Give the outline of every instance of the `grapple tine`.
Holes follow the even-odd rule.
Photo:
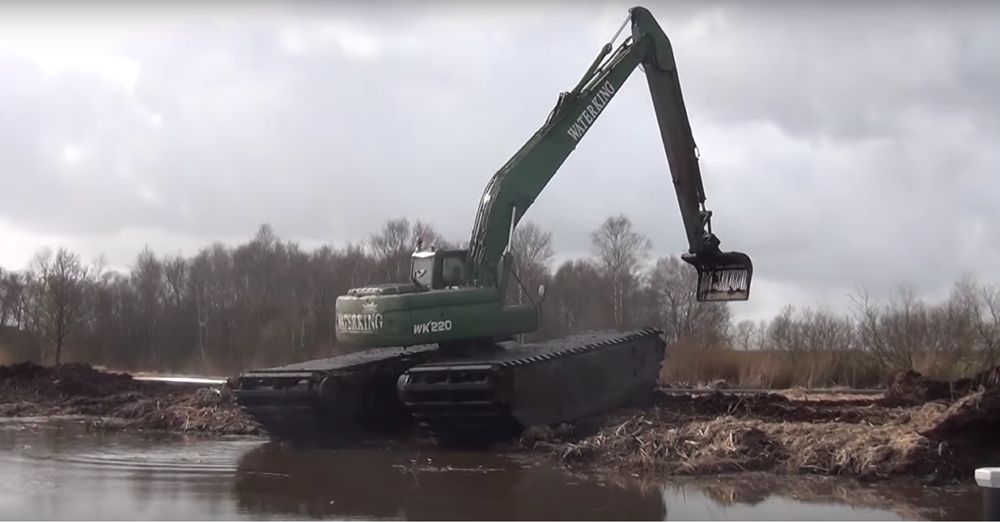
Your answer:
[[[703,254],[699,255],[685,254],[681,258],[695,267],[698,273],[698,282],[696,296],[697,300],[702,302],[725,301],[742,301],[748,299],[753,268],[751,260],[746,254],[738,252],[718,252],[707,256]]]

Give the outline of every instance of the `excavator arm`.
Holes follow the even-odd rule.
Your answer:
[[[631,8],[626,24],[630,23],[632,35],[612,51],[614,41],[625,26],[605,46],[573,90],[561,94],[556,105],[543,125],[492,177],[483,194],[474,225],[469,250],[473,285],[505,287],[504,271],[509,270],[509,249],[514,229],[521,218],[590,128],[637,66],[642,65],[647,79],[689,246],[682,258],[698,270],[697,298],[701,301],[748,300],[752,269],[750,257],[738,252],[719,251],[719,240],[711,230],[712,212],[705,208],[705,198],[696,149],[683,100],[670,42],[656,21],[644,7]]]

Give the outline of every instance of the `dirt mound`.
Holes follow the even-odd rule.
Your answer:
[[[1000,367],[995,367],[968,378],[959,379],[954,381],[942,381],[931,379],[913,370],[897,374],[886,393],[883,403],[888,404],[912,404],[924,402],[941,400],[950,401],[959,399],[973,393],[982,388],[1000,388]]]
[[[965,379],[954,382],[948,382],[931,379],[913,370],[897,374],[885,394],[884,403],[915,403],[938,400],[953,400],[966,394],[970,391],[971,380]]]
[[[712,393],[700,394],[691,394],[668,392],[656,394],[654,404],[667,412],[693,418],[714,418],[725,415],[742,418],[772,419],[777,421],[858,423],[866,420],[874,422],[883,420],[880,412],[871,409],[872,399],[847,401],[827,400],[793,400],[784,395],[773,393],[736,394],[716,391]]]
[[[1000,439],[996,438],[1000,430],[1000,387],[984,388],[953,403],[943,412],[926,423],[920,434],[937,443],[940,451],[950,457],[950,461],[956,472],[966,474],[971,477],[974,469],[988,463],[1000,462]]]
[[[785,405],[790,402],[788,398],[778,394],[766,393],[736,394],[714,391],[710,393],[693,394],[687,393],[658,393],[654,395],[654,405],[669,408],[674,411],[692,414],[716,414],[720,413],[741,414],[749,414],[778,411]]]
[[[0,380],[14,379],[29,380],[33,379],[37,376],[46,372],[47,368],[29,361],[3,366],[0,366]]]
[[[44,395],[60,394],[70,396],[78,395],[85,396],[102,396],[129,391],[135,389],[136,383],[129,374],[102,372],[86,364],[72,363],[48,367],[29,362],[24,362],[7,366],[0,366],[0,384],[3,388],[30,391]]]
[[[78,415],[92,417],[88,422],[91,428],[105,430],[158,430],[192,432],[208,432],[216,434],[255,434],[259,432],[256,423],[240,409],[228,387],[194,389],[156,382],[135,381],[129,374],[104,372],[85,364],[65,364],[52,367],[41,366],[29,362],[0,367],[0,416],[29,416]]]
[[[922,430],[922,434],[941,440],[955,440],[961,438],[977,437],[982,436],[995,439],[1000,427],[1000,388],[990,388],[966,396],[952,404],[937,418],[929,428]]]

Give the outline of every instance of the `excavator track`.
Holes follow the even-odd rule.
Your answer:
[[[238,404],[274,438],[285,440],[304,440],[327,441],[369,433],[374,429],[392,428],[409,423],[407,412],[401,408],[395,393],[395,381],[408,368],[426,361],[438,350],[436,345],[376,348],[328,358],[247,372],[237,377],[235,394]]]
[[[509,436],[527,427],[573,421],[602,413],[646,398],[654,390],[664,354],[664,343],[658,330],[645,329],[628,332],[610,331],[588,333],[547,342],[503,349],[490,356],[471,359],[437,360],[413,366],[400,376],[397,386],[400,399],[421,427],[434,435],[442,442],[459,442],[493,440]]]
[[[593,332],[535,344],[504,343],[488,354],[471,357],[455,357],[433,345],[371,349],[340,356],[248,372],[237,377],[236,401],[276,440],[330,442],[370,435],[375,431],[411,425],[413,421],[444,443],[495,440],[511,436],[525,427],[571,421],[599,414],[642,398],[653,391],[665,349],[658,330],[646,329],[629,332]]]

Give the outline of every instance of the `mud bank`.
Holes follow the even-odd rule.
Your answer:
[[[937,383],[915,374],[902,375],[883,396],[832,394],[820,396],[790,393],[739,393],[724,391],[696,394],[675,390],[659,391],[645,407],[623,410],[576,425],[528,429],[518,440],[495,450],[545,454],[578,471],[620,473],[630,476],[695,475],[753,471],[777,474],[839,475],[870,479],[909,477],[932,483],[970,481],[975,467],[1000,463],[1000,369],[954,383]],[[85,416],[89,427],[99,430],[155,430],[216,435],[263,434],[258,425],[238,407],[228,387],[197,387],[136,380],[126,374],[100,372],[86,365],[68,364],[51,368],[25,363],[0,367],[0,417],[72,415]]]
[[[47,368],[29,362],[0,367],[0,417],[74,415],[85,416],[89,427],[99,430],[160,430],[178,432],[198,432],[218,435],[239,434],[259,434],[258,426],[238,408],[232,395],[226,387],[195,387],[156,382],[137,381],[127,374],[102,372],[84,364],[65,364]]]
[[[929,483],[970,482],[975,467],[1000,464],[1000,440],[995,435],[1000,429],[1000,385],[986,379],[965,387],[963,396],[943,399],[941,389],[955,390],[960,387],[944,383],[944,389],[919,376],[909,375],[905,383],[924,382],[918,386],[894,386],[882,397],[812,400],[771,393],[737,395],[719,392],[697,396],[659,392],[648,407],[620,411],[584,426],[527,430],[515,446],[520,449],[545,452],[571,468],[635,474],[697,475],[752,471],[786,474],[840,475],[869,479],[912,477]],[[933,389],[936,400],[926,400],[924,390]]]

